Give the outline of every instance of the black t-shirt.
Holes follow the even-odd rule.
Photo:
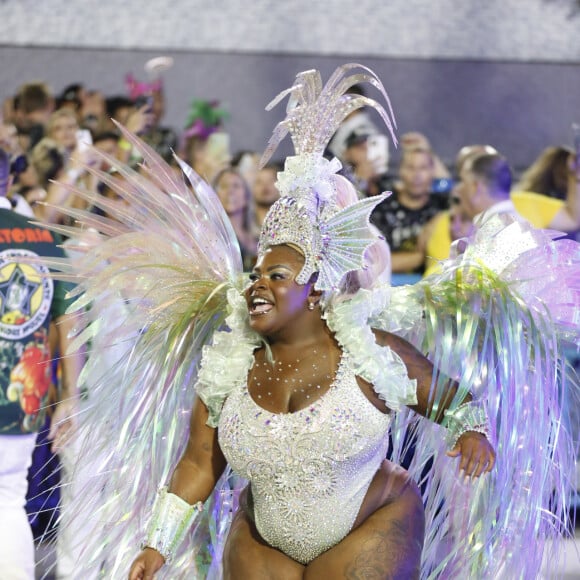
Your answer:
[[[400,203],[398,198],[398,194],[395,189],[391,196],[379,204],[371,215],[371,222],[379,229],[389,245],[392,252],[411,252],[416,250],[418,238],[424,225],[439,212],[448,208],[448,202],[447,197],[439,194],[431,194],[426,204],[421,209],[410,209]]]
[[[0,434],[16,435],[36,432],[43,424],[51,377],[51,356],[48,340],[49,322],[64,314],[67,306],[65,295],[69,285],[47,278],[48,269],[45,265],[27,263],[21,258],[54,257],[64,257],[63,251],[57,246],[58,238],[47,230],[31,223],[28,219],[7,209],[0,209]]]

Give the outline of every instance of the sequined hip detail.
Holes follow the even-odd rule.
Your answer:
[[[225,402],[218,428],[220,445],[233,470],[252,483],[256,527],[266,541],[297,561],[306,564],[339,542],[351,529],[369,486],[387,451],[390,416],[382,413],[372,405],[361,391],[347,357],[343,357],[333,384],[323,396],[304,409],[293,413],[275,414],[261,408],[252,399],[245,384],[239,385]]]

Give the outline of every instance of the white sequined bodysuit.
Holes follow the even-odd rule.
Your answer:
[[[329,390],[305,409],[292,413],[272,413],[261,408],[251,397],[245,381],[238,385],[225,401],[218,428],[220,446],[232,469],[241,476],[251,481],[256,527],[266,541],[297,561],[306,564],[344,538],[351,529],[369,486],[387,451],[390,416],[376,409],[360,389],[346,353],[343,353],[336,376]]]

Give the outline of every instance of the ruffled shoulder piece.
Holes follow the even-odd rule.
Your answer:
[[[332,303],[324,315],[329,327],[335,334],[337,340],[341,346],[350,355],[354,373],[372,384],[375,391],[391,410],[398,411],[402,406],[417,404],[416,391],[417,387],[416,380],[409,378],[406,367],[400,357],[388,347],[377,344],[369,322],[375,312],[384,311],[389,299],[389,288],[379,288],[373,291],[359,290],[352,298]]]
[[[214,333],[213,344],[204,346],[202,356],[201,367],[199,371],[196,392],[209,410],[209,418],[207,424],[212,427],[217,427],[223,403],[234,387],[247,379],[247,375],[253,360],[253,352],[262,342],[260,336],[251,329],[248,323],[248,317],[246,305],[243,297],[237,289],[231,287],[227,294],[227,300],[231,312],[225,321],[227,328]]]

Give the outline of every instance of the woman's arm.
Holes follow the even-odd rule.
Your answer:
[[[457,393],[458,385],[455,381],[448,379],[444,380],[434,368],[433,364],[420,352],[408,342],[394,334],[382,331],[375,331],[377,343],[388,347],[400,357],[406,365],[409,378],[417,380],[417,404],[409,407],[416,412],[438,423],[442,423],[445,418],[445,414]],[[459,436],[454,446],[447,454],[451,457],[461,456],[459,469],[464,471],[466,476],[478,477],[483,473],[491,470],[495,461],[495,453],[488,439],[481,432],[467,430]],[[468,392],[461,403],[468,403],[473,399]],[[433,408],[436,401],[437,407]]]
[[[208,411],[204,403],[196,396],[191,416],[189,440],[185,451],[174,471],[169,488],[169,493],[161,496],[168,506],[157,506],[150,527],[148,541],[152,538],[151,546],[144,549],[133,562],[129,575],[129,580],[143,580],[152,579],[154,575],[165,563],[165,558],[159,550],[163,551],[162,547],[172,543],[172,538],[168,538],[169,535],[176,534],[178,529],[183,534],[183,529],[191,520],[195,504],[205,501],[210,495],[226,466],[226,461],[219,446],[216,429],[207,425]],[[172,555],[170,548],[168,555]]]
[[[378,345],[387,346],[401,358],[406,367],[409,378],[417,380],[417,404],[409,407],[418,413],[440,424],[444,417],[444,410],[447,409],[457,391],[457,386],[450,380],[445,382],[445,393],[432,390],[434,368],[432,363],[419,351],[412,345],[401,337],[389,332],[374,330]],[[435,414],[433,414],[433,402],[437,399],[437,395],[441,395],[441,402]],[[440,381],[435,381],[438,389],[443,390]]]
[[[207,406],[196,396],[190,420],[190,434],[186,449],[173,474],[169,488],[169,492],[177,495],[188,503],[192,505],[199,501],[205,501],[213,490],[226,465],[226,461],[219,446],[217,435],[217,429],[210,427],[206,424],[209,416]]]

